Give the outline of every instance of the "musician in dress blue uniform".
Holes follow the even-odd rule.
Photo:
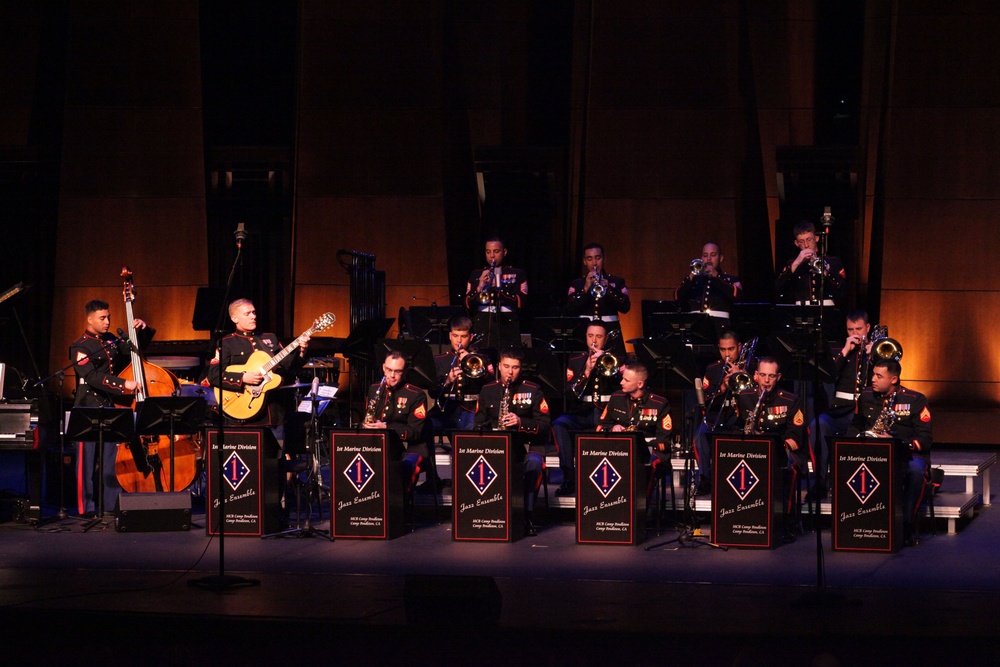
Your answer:
[[[903,483],[904,511],[904,541],[909,547],[917,544],[916,514],[924,494],[929,467],[932,442],[932,418],[927,399],[922,393],[903,387],[900,383],[901,366],[897,360],[881,359],[873,363],[871,386],[862,392],[857,411],[847,436],[858,436],[862,434],[883,438],[894,438],[904,443],[911,453]]]
[[[109,331],[111,319],[108,302],[96,299],[88,302],[85,307],[87,326],[85,332],[71,344],[69,354],[74,366],[77,382],[74,407],[113,407],[117,405],[129,405],[137,388],[135,380],[127,380],[118,376],[131,362],[129,341],[116,339]],[[80,442],[78,446],[77,471],[77,498],[78,510],[81,515],[94,513],[97,509],[94,498],[96,442]],[[117,448],[114,443],[104,443],[102,474],[104,486],[104,507],[106,511],[112,510],[121,490],[115,470]],[[148,334],[146,323],[140,319],[133,319],[133,328]],[[142,337],[148,340],[149,334]]]

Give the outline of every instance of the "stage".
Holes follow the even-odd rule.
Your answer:
[[[49,521],[37,527],[12,522],[1,524],[3,622],[12,656],[42,664],[102,664],[132,658],[151,665],[319,660],[321,664],[396,660],[410,664],[597,664],[659,664],[669,659],[708,665],[810,665],[817,656],[834,657],[842,664],[956,664],[978,658],[988,665],[1000,659],[993,619],[1000,608],[1000,567],[1000,518],[992,508],[980,508],[975,519],[960,522],[957,534],[932,534],[925,520],[921,545],[890,555],[832,552],[827,524],[823,533],[826,589],[818,591],[816,534],[808,530],[795,541],[768,552],[670,544],[647,551],[643,547],[677,536],[673,529],[649,538],[641,547],[576,545],[572,513],[562,508],[538,512],[548,524],[538,536],[510,544],[453,543],[449,522],[434,523],[426,506],[414,532],[391,541],[229,537],[224,542],[225,573],[256,579],[261,583],[220,592],[191,587],[189,581],[219,573],[219,539],[205,536],[203,512],[192,516],[199,527],[177,532],[119,533],[108,527],[83,532],[83,521]],[[488,613],[491,589],[500,605],[499,620],[492,623]],[[441,591],[441,599],[421,597],[428,589]]]

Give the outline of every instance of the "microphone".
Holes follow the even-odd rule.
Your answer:
[[[696,395],[698,404],[701,409],[704,410],[706,404],[705,397],[703,389],[703,385],[702,378],[694,378],[694,388]]]
[[[112,343],[112,344],[121,348],[124,350],[130,350],[132,346],[131,345],[131,341],[126,334],[122,328],[117,328],[117,332],[118,336]]]
[[[319,387],[320,381],[318,376],[313,378],[310,391],[311,396],[315,400],[318,396]]]
[[[245,229],[245,223],[239,222],[236,231],[234,232],[234,236],[236,240],[238,250],[241,250],[243,241],[247,240],[247,233]]]
[[[823,228],[823,234],[829,234],[829,231],[833,224],[834,219],[831,212],[831,207],[825,206],[823,214],[821,218],[821,225]]]

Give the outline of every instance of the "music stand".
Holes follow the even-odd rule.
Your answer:
[[[698,373],[697,362],[693,350],[678,338],[668,339],[639,339],[632,341],[639,361],[651,372],[646,384],[651,387],[658,386],[664,391],[669,387],[681,389],[681,414],[684,421],[688,419],[687,390],[694,388]],[[693,533],[693,522],[690,515],[690,496],[691,478],[693,474],[693,443],[688,442],[684,447],[685,455],[684,506],[685,522],[680,525],[681,535],[675,541],[683,544],[689,533]],[[685,434],[690,430],[686,422],[681,429]],[[663,543],[645,548],[649,550],[667,543]],[[691,537],[689,541],[697,541],[697,538]],[[705,317],[696,313],[695,318]],[[663,502],[663,494],[661,490],[661,506]],[[669,457],[670,452],[664,454]]]
[[[166,435],[170,437],[169,456],[170,465],[169,476],[169,491],[174,492],[175,464],[175,435],[190,435],[200,431],[203,424],[206,407],[205,399],[201,397],[160,396],[158,397],[149,397],[139,403],[136,415],[135,429],[137,434],[148,436],[161,436]]]
[[[733,304],[730,314],[731,327],[738,332],[741,341],[748,341],[755,337],[766,337],[771,331],[774,307],[770,302],[744,302]]]
[[[563,390],[565,374],[554,356],[553,352],[546,348],[532,348],[522,349],[523,357],[521,375],[535,379],[542,387],[544,393],[551,397],[560,396],[564,394]]]
[[[433,391],[437,385],[437,373],[430,345],[422,340],[386,339],[379,339],[375,348],[384,354],[393,351],[397,351],[403,354],[407,360],[407,370],[406,381],[428,391]]]
[[[356,374],[360,386],[366,388],[373,380],[373,366],[375,341],[384,338],[395,322],[394,318],[374,318],[361,321],[353,328],[341,346],[339,352],[350,361],[350,372],[354,373],[357,366]],[[348,401],[350,406],[354,406],[353,393],[355,384],[348,379],[349,394]],[[349,406],[349,423],[353,423],[353,414]]]
[[[561,361],[560,365],[562,372],[560,377],[565,378],[570,354],[586,352],[586,346],[582,339],[586,336],[579,336],[580,328],[588,326],[592,320],[588,318],[574,317],[539,317],[534,319],[532,328],[534,337],[544,341],[549,345],[549,349],[560,355]],[[562,408],[565,413],[568,406],[568,398],[563,390],[559,389],[557,394],[562,396]]]
[[[117,442],[131,442],[135,437],[135,428],[132,410],[128,408],[108,407],[80,407],[72,407],[66,436],[74,441],[96,442],[95,469],[98,479],[95,506],[97,510],[96,517],[83,527],[84,532],[104,521],[104,479],[103,460],[105,439],[110,438]]]
[[[778,361],[783,378],[797,381],[812,382],[818,379],[822,383],[831,383],[836,381],[836,373],[828,354],[823,350],[817,353],[819,341],[817,337],[818,331],[794,332],[774,334],[768,338],[768,350]]]
[[[405,320],[409,332],[417,339],[441,346],[449,343],[449,323],[454,316],[467,314],[467,309],[462,306],[412,306],[407,309],[401,309],[400,317]]]
[[[716,345],[718,340],[718,328],[717,319],[706,313],[653,313],[648,316],[644,332],[644,338],[657,338],[680,337],[685,344],[710,345]]]

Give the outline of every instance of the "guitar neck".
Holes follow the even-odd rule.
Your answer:
[[[277,365],[299,346],[303,338],[306,334],[311,332],[311,330],[301,335],[277,353],[261,368],[262,372],[267,372]]]

